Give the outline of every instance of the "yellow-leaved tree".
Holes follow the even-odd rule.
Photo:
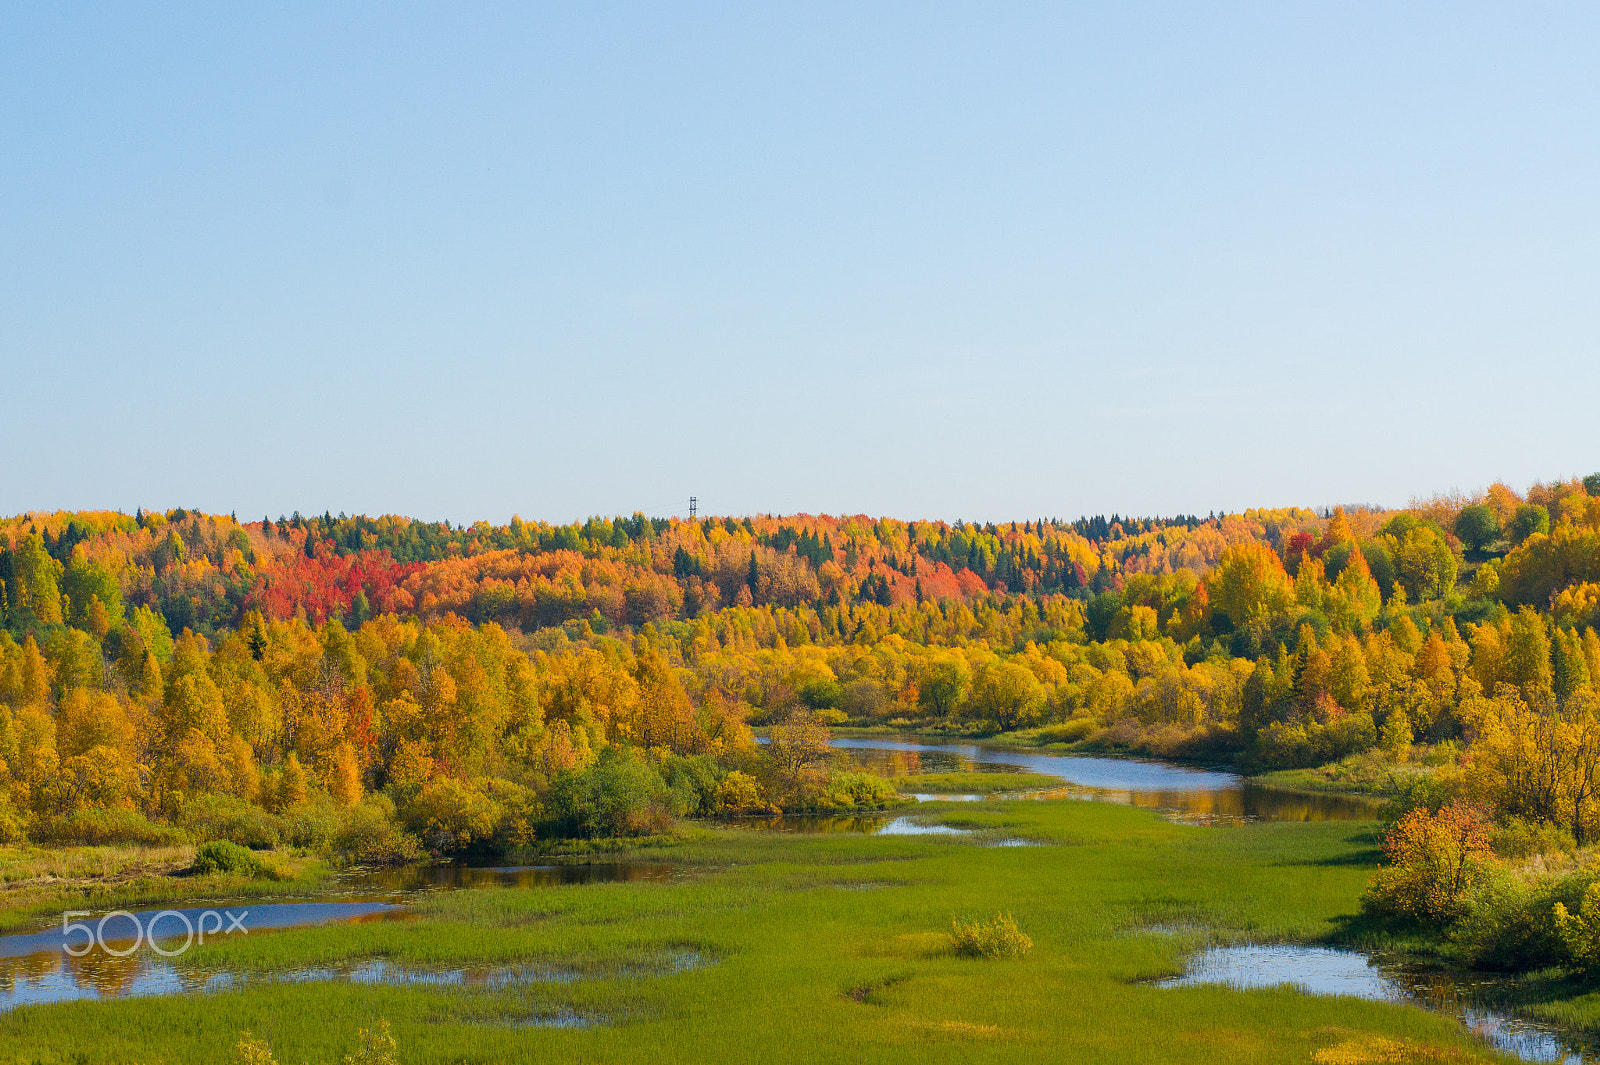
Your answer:
[[[1219,614],[1231,628],[1240,630],[1263,629],[1273,616],[1286,610],[1293,600],[1291,581],[1276,552],[1267,544],[1256,542],[1244,542],[1228,546],[1201,583],[1214,620]]]

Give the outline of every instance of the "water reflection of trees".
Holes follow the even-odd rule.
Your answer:
[[[983,760],[978,747],[909,750],[891,747],[850,747],[835,748],[853,764],[884,776],[899,777],[948,772],[1036,772],[1054,775],[1074,775],[1068,765],[1080,771],[1108,768],[1115,784],[1127,783],[1132,787],[1100,787],[1084,784],[1025,794],[1037,798],[1073,798],[1115,802],[1163,811],[1182,821],[1217,824],[1258,819],[1295,821],[1368,820],[1376,818],[1378,802],[1364,797],[1283,792],[1242,781],[1233,773],[1201,772],[1145,760],[1104,759],[1092,756],[1037,754],[997,763]]]
[[[849,765],[887,777],[899,777],[938,773],[975,772],[998,773],[1016,773],[1026,771],[1026,767],[1008,762],[987,762],[953,751],[923,751],[892,748],[847,747],[834,749]]]
[[[889,777],[900,777],[918,775],[925,772],[921,752],[887,749],[849,749],[844,752],[846,761],[857,767],[864,768],[880,776]]]
[[[1108,802],[1150,809],[1173,815],[1180,821],[1204,824],[1224,824],[1258,820],[1291,821],[1357,820],[1374,818],[1377,807],[1372,801],[1342,796],[1294,794],[1247,786],[1241,788],[1209,790],[1137,791],[1070,786],[1062,788],[1004,796],[1045,799],[1060,798]]]
[[[413,866],[371,871],[351,880],[351,886],[361,891],[402,892],[424,889],[447,889],[493,887],[529,888],[561,885],[669,879],[673,872],[672,865],[656,862],[614,862],[553,866],[485,866],[441,865]],[[391,912],[379,912],[363,916],[360,920],[391,920],[401,916]]]
[[[56,998],[61,990],[89,993],[102,998],[122,997],[134,992],[139,981],[159,977],[162,982],[173,982],[182,990],[193,990],[200,978],[183,975],[168,965],[150,957],[143,948],[125,957],[118,957],[97,948],[82,957],[74,957],[58,949],[0,959],[0,995],[14,1002],[28,1001],[36,990],[48,985]],[[132,944],[111,942],[113,948],[121,950]]]

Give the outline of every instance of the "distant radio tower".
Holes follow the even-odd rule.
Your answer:
[[[697,497],[691,496],[689,502],[689,517],[691,521],[696,519],[697,511]]]

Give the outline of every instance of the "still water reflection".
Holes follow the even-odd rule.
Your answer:
[[[364,871],[346,879],[346,883],[355,891],[379,893],[406,893],[421,890],[450,890],[468,888],[528,888],[601,883],[668,880],[673,874],[674,866],[657,862],[605,862],[579,865],[534,865],[474,866],[455,864],[410,866]]]
[[[198,989],[206,978],[187,975],[164,960],[159,950],[178,954],[205,913],[223,914],[221,919],[208,918],[205,924],[210,941],[274,929],[392,919],[403,915],[404,907],[380,901],[264,904],[249,901],[209,907],[136,911],[131,917],[119,915],[101,922],[99,913],[85,922],[102,933],[92,949],[77,957],[87,944],[81,932],[66,936],[60,926],[45,932],[0,937],[0,1011],[31,1003],[167,994]],[[155,949],[143,933],[155,928]],[[169,915],[174,911],[188,919],[189,925]],[[165,913],[159,923],[152,920]]]
[[[946,772],[1037,773],[1058,777],[1067,783],[1063,788],[1028,793],[1040,798],[1067,798],[1135,805],[1161,811],[1177,820],[1208,825],[1256,821],[1369,820],[1376,816],[1376,801],[1346,796],[1300,794],[1263,787],[1229,771],[1180,766],[1149,760],[1066,755],[990,747],[975,743],[931,743],[916,739],[872,738],[835,738],[831,745],[853,764],[884,776],[894,777]]]

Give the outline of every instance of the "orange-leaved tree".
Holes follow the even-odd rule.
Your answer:
[[[1368,911],[1436,923],[1449,923],[1463,914],[1466,893],[1479,881],[1492,862],[1486,811],[1474,804],[1456,800],[1436,812],[1423,808],[1414,809],[1399,820],[1386,834],[1383,847],[1390,864],[1375,874],[1362,904]]]

